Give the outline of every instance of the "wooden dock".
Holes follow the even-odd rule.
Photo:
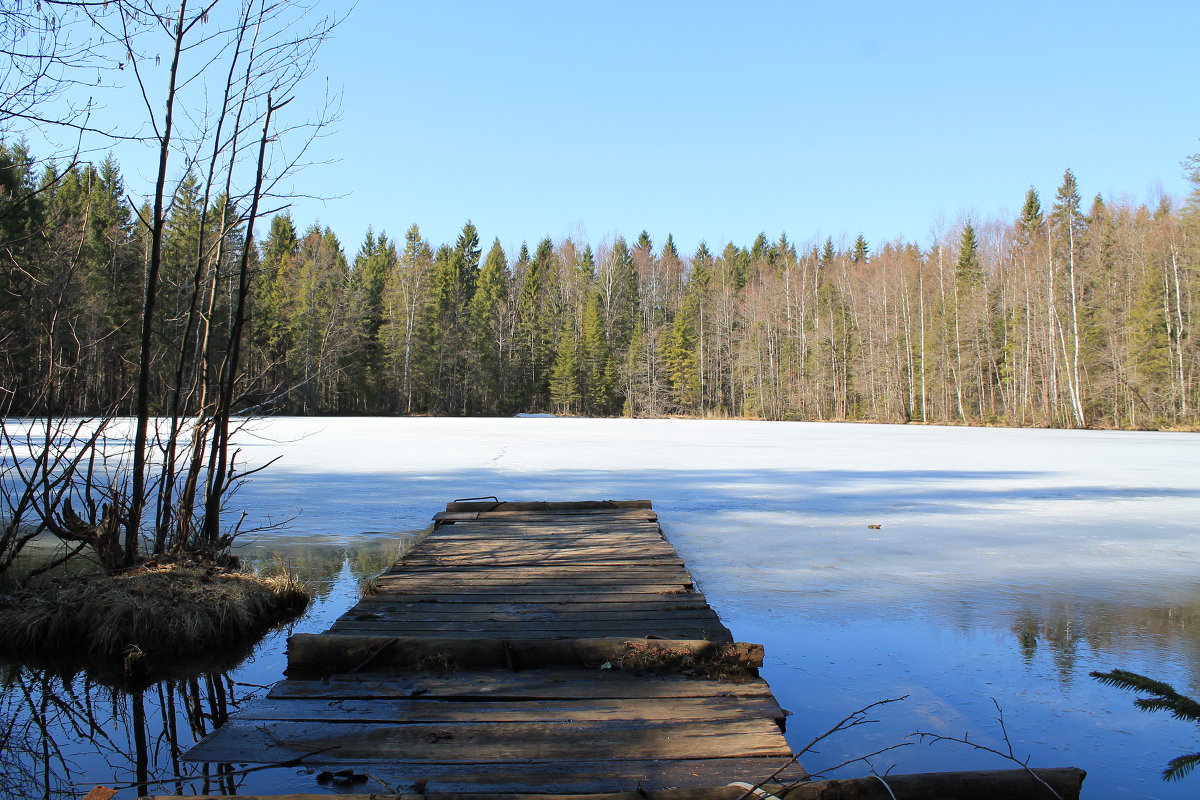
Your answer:
[[[430,535],[373,583],[373,590],[323,634],[294,636],[289,642],[288,677],[187,753],[186,760],[249,765],[298,760],[328,775],[371,777],[357,791],[500,794],[586,794],[724,787],[734,781],[757,782],[788,763],[792,754],[782,734],[785,714],[757,673],[763,648],[736,642],[696,588],[680,557],[665,539],[650,502],[510,503],[450,502]],[[797,780],[804,771],[792,764],[779,778]]]

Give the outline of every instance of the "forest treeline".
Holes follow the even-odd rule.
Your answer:
[[[352,257],[329,228],[299,226],[286,212],[274,216],[254,252],[240,411],[265,414],[396,414],[491,415],[524,412],[638,416],[683,415],[818,420],[865,420],[1079,427],[1155,427],[1196,425],[1199,357],[1194,310],[1200,283],[1200,208],[1195,194],[1187,203],[1084,200],[1069,169],[1051,198],[1030,189],[1015,220],[963,220],[941,232],[927,248],[910,242],[794,243],[784,235],[679,252],[671,236],[657,243],[646,233],[592,246],[572,239],[542,239],[511,254],[467,222],[454,242],[431,244],[414,223],[398,238],[370,231]],[[0,146],[0,384],[10,414],[128,412],[137,357],[139,312],[150,237],[128,204],[118,163],[37,168],[24,146]],[[182,385],[184,339],[201,335],[193,323],[198,288],[208,316],[230,315],[237,302],[236,268],[244,245],[239,214],[189,177],[175,194],[164,231],[153,381],[162,388]],[[211,319],[202,349],[220,350],[220,326]],[[216,278],[198,286],[199,263]],[[1200,188],[1200,161],[1186,163]]]

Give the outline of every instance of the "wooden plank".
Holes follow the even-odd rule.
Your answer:
[[[602,513],[567,513],[554,515],[528,512],[507,512],[491,514],[472,512],[475,518],[456,521],[454,525],[439,528],[438,532],[451,533],[462,528],[521,529],[552,529],[556,528],[571,529],[584,528],[626,530],[659,530],[660,526],[655,512]]]
[[[606,568],[577,571],[573,573],[548,573],[543,575],[522,571],[519,567],[464,570],[453,567],[442,569],[432,568],[410,573],[399,572],[380,575],[373,581],[377,585],[412,585],[431,584],[451,588],[461,585],[477,584],[496,585],[504,583],[515,586],[536,584],[545,585],[588,585],[609,586],[616,589],[626,586],[666,585],[685,586],[693,583],[686,573],[668,571],[624,574],[619,568]],[[643,589],[632,590],[641,593]]]
[[[487,566],[496,567],[570,564],[595,566],[606,565],[634,566],[648,563],[683,567],[683,561],[679,556],[661,552],[641,554],[620,549],[607,550],[590,549],[585,551],[559,551],[549,550],[539,551],[481,552],[458,554],[426,554],[415,551],[406,556],[399,564],[417,566],[444,566],[449,567],[467,565],[478,567]]]
[[[660,611],[711,610],[702,596],[693,596],[689,593],[680,595],[631,595],[634,599],[619,603],[606,602],[598,603],[582,600],[572,597],[560,600],[544,600],[509,603],[502,601],[440,603],[433,599],[426,601],[380,595],[369,595],[359,599],[359,603],[351,610],[363,613],[422,613],[459,614],[484,613],[501,611],[508,613],[555,611],[579,613],[590,612],[598,613],[636,611]]]
[[[737,682],[722,681],[672,674],[653,675],[611,670],[555,669],[543,668],[519,672],[503,671],[460,671],[452,673],[406,673],[384,677],[371,673],[336,675],[325,681],[286,680],[276,683],[267,695],[272,698],[454,698],[523,699],[531,701],[551,699],[635,699],[712,697],[757,698],[772,696],[769,686],[760,677]]]
[[[559,578],[575,576],[619,582],[634,579],[650,579],[654,582],[680,579],[691,580],[689,573],[680,565],[637,564],[616,568],[583,564],[568,564],[547,565],[540,568],[534,565],[514,565],[503,567],[463,564],[449,566],[427,565],[398,565],[379,575],[377,579],[394,579],[400,577],[436,577],[443,580],[471,579],[491,575],[500,575],[510,578],[524,577],[533,578]]]
[[[600,501],[575,501],[563,502],[541,501],[458,501],[447,503],[446,511],[541,511],[545,512],[578,511],[594,511],[647,510],[653,508],[650,500],[602,500]]]
[[[478,512],[456,512],[445,511],[434,514],[433,518],[435,522],[463,522],[477,520],[479,515]]]
[[[454,582],[432,580],[387,582],[380,580],[375,587],[378,592],[393,590],[411,593],[453,590],[455,594],[471,594],[503,597],[507,596],[544,594],[548,595],[586,597],[591,601],[595,601],[595,596],[636,594],[652,595],[690,594],[691,586],[685,583],[665,583],[661,584],[627,583],[616,585],[609,582],[576,580],[568,581],[546,581],[535,583],[524,581],[504,581]]]
[[[685,612],[678,615],[664,615],[653,617],[630,615],[615,615],[610,619],[593,619],[594,614],[569,617],[546,615],[540,618],[532,618],[528,615],[511,619],[498,619],[484,615],[474,619],[441,619],[415,616],[401,617],[393,615],[384,617],[348,614],[336,620],[336,624],[343,624],[369,629],[382,629],[390,626],[418,631],[478,630],[492,632],[524,630],[534,627],[542,629],[571,628],[590,628],[598,631],[642,627],[668,627],[719,628],[723,627],[714,613],[710,612]]]
[[[744,793],[743,789],[727,786],[723,787],[626,791],[581,794],[573,791],[569,794],[553,794],[541,793],[533,794],[504,792],[503,800],[739,800]],[[382,795],[378,793],[358,794],[336,793],[339,800],[427,800],[495,800],[496,794],[494,789],[481,793],[477,791],[427,791],[429,781],[425,780],[420,785],[422,790],[418,792]],[[228,795],[178,796],[152,795],[144,796],[144,800],[330,800],[330,793],[316,794]],[[373,776],[364,781],[369,786],[373,781]],[[476,784],[472,784],[473,789],[481,788]],[[92,800],[89,796],[82,800]]]
[[[672,723],[645,722],[479,723],[418,723],[410,724],[310,722],[274,721],[267,737],[263,736],[261,720],[233,718],[185,755],[188,761],[248,762],[263,763],[287,760],[301,753],[311,753],[305,764],[362,759],[390,759],[401,753],[411,762],[469,763],[519,761],[570,761],[585,751],[590,759],[628,759],[644,756],[650,745],[659,759],[791,756],[774,722],[766,719],[724,720],[716,723],[696,722]]]
[[[552,525],[588,524],[599,525],[658,525],[658,514],[652,510],[636,511],[606,511],[602,510],[586,511],[541,512],[515,511],[478,512],[478,517],[474,520],[466,520],[471,524],[489,524],[502,525],[506,524],[523,525],[545,524]]]
[[[382,574],[375,580],[411,577],[444,577],[449,574],[505,576],[510,578],[518,576],[554,577],[550,570],[560,567],[575,567],[582,576],[592,579],[604,579],[614,583],[625,580],[627,570],[629,578],[656,577],[648,571],[636,572],[638,566],[657,566],[663,574],[658,578],[693,582],[679,558],[659,559],[650,562],[624,557],[598,557],[593,560],[584,561],[566,556],[516,556],[491,559],[484,557],[469,559],[457,559],[452,557],[418,558],[399,566],[412,566],[412,571],[399,569]],[[547,571],[539,576],[534,570],[538,564],[545,564]]]
[[[649,759],[595,761],[591,759],[558,763],[530,763],[446,764],[412,763],[402,758],[369,765],[370,774],[402,794],[336,795],[347,800],[462,800],[492,800],[501,793],[509,800],[698,800],[689,790],[718,791],[710,800],[733,800],[745,791],[725,785],[734,780],[757,782],[783,766],[786,759],[776,758],[726,758],[660,761]],[[791,766],[778,777],[786,783],[804,778],[802,767]],[[360,773],[364,771],[363,764],[329,762],[327,769],[351,768]],[[294,800],[329,800],[331,795],[325,793],[317,796],[299,795]],[[263,797],[239,794],[235,800]],[[537,794],[530,794],[531,787],[538,787]]]
[[[645,639],[630,637],[557,639],[392,637],[325,634],[295,634],[288,639],[289,677],[304,678],[372,668],[427,668],[431,664],[452,664],[461,669],[482,668],[530,668],[540,666],[598,666],[609,663],[641,668],[649,666],[668,671],[684,664],[715,660],[728,665],[730,670],[758,668],[762,665],[763,647],[757,644],[686,640]]]
[[[889,774],[883,779],[873,776],[823,781],[804,781],[803,769],[793,766],[776,776],[775,781],[765,787],[768,795],[793,800],[886,800],[898,798],[969,798],[973,800],[1026,800],[1030,798],[1058,797],[1062,800],[1079,800],[1086,772],[1076,768],[1046,768],[930,773],[903,775]],[[711,780],[706,787],[669,790],[659,793],[653,789],[670,776],[671,762],[662,763],[663,772],[640,782],[640,788],[630,795],[655,800],[733,800],[744,796],[746,789],[733,786],[717,787],[718,777],[711,774],[710,769],[724,769],[727,782],[732,779],[753,785],[771,775],[774,759],[726,759],[712,759],[709,768],[697,763],[688,777],[704,774]],[[473,793],[485,790],[499,792],[505,784],[482,785],[486,775],[477,773],[464,778],[446,777],[428,780],[424,785],[433,800],[483,800],[487,795]],[[620,795],[589,793],[595,791],[578,783],[568,785],[556,781],[543,783],[548,791],[574,791],[574,795],[558,795],[559,800],[623,800]],[[555,794],[525,795],[526,800],[550,800]],[[670,795],[671,791],[680,792],[699,791],[699,798]],[[504,794],[511,800],[522,795]],[[731,789],[739,794],[723,794]]]
[[[574,553],[582,558],[599,554],[633,556],[643,559],[659,557],[678,558],[678,553],[666,542],[617,540],[609,541],[575,540],[559,540],[533,541],[499,540],[491,538],[474,542],[459,541],[431,542],[410,551],[406,556],[422,555],[453,556],[465,557],[478,555],[499,556],[530,553]]]
[[[565,603],[549,604],[461,604],[467,606],[436,607],[443,604],[391,604],[374,603],[362,608],[357,605],[339,619],[359,620],[447,622],[498,621],[562,621],[581,622],[587,620],[601,621],[670,619],[675,620],[718,620],[714,611],[700,604],[677,605],[646,603],[628,606],[612,604]]]
[[[409,590],[397,585],[387,587],[379,587],[377,592],[360,598],[359,603],[388,603],[400,601],[418,603],[451,604],[470,604],[503,602],[514,603],[544,603],[577,602],[619,604],[634,602],[677,602],[689,604],[703,602],[703,594],[693,591],[679,590],[677,586],[669,587],[667,591],[637,592],[618,587],[608,591],[584,594],[574,593],[565,594],[558,591],[523,592],[517,589],[507,594],[484,590],[478,591],[456,587],[441,586],[433,589]]]
[[[439,537],[422,542],[411,552],[441,553],[445,552],[460,553],[479,551],[494,552],[505,549],[538,550],[562,550],[590,548],[611,550],[618,549],[634,550],[642,554],[665,552],[677,554],[672,546],[660,538],[646,535],[601,536],[597,535],[575,536],[513,536],[472,535],[455,537]]]
[[[553,794],[541,793],[533,794],[504,792],[503,800],[739,800],[744,793],[743,789],[728,786],[699,788],[625,791],[581,794],[573,791],[569,794]],[[483,794],[477,791],[427,791],[428,781],[421,781],[421,792],[382,795],[378,793],[358,794],[336,793],[339,800],[427,800],[495,800],[496,794],[494,788]],[[144,800],[329,800],[330,794],[320,794],[254,795],[224,795],[182,796],[148,795]],[[476,790],[482,787],[472,783],[472,788]],[[366,785],[371,785],[373,779],[367,778]]]
[[[740,786],[716,784],[732,775],[753,786],[772,772],[772,759],[711,759],[703,761],[664,762],[641,769],[645,773],[635,778],[626,774],[616,778],[597,774],[594,778],[583,770],[567,776],[558,771],[519,772],[521,765],[490,765],[456,770],[438,765],[396,765],[380,776],[377,769],[371,776],[392,786],[419,783],[420,793],[387,794],[389,800],[491,800],[501,792],[506,800],[739,800],[747,792]],[[1031,797],[1056,796],[1065,800],[1079,800],[1086,773],[1078,768],[1041,768],[1013,770],[931,773],[858,778],[800,782],[805,777],[799,767],[792,767],[763,788],[769,795],[795,800],[886,800],[890,798],[969,797],[975,800],[1023,800]],[[187,796],[186,800],[329,800],[329,794],[292,794],[288,795]],[[688,778],[707,779],[710,785],[685,788],[653,789],[669,778],[673,767]],[[380,794],[337,794],[343,800],[379,800]],[[535,794],[506,791],[516,786],[554,787]],[[636,780],[636,791],[603,791],[597,787],[616,788]],[[150,795],[146,800],[185,800],[184,796]]]
[[[678,557],[678,553],[669,543],[649,537],[611,537],[599,538],[589,537],[556,539],[552,538],[474,536],[434,541],[420,544],[405,553],[419,555],[423,553],[459,555],[482,553],[493,555],[526,552],[563,552],[578,551],[583,556],[601,552],[605,554],[619,553],[635,555],[640,554],[648,558],[656,556]]]
[[[450,630],[438,632],[407,628],[402,625],[391,627],[364,627],[351,623],[334,625],[329,632],[333,634],[379,639],[420,639],[436,636],[443,641],[470,641],[485,637],[510,638],[530,642],[560,642],[599,637],[619,637],[625,639],[684,640],[699,640],[725,644],[733,642],[733,635],[726,630],[715,626],[626,626],[598,629],[588,625],[562,626],[551,629],[539,626],[498,630],[483,627],[464,630]],[[538,663],[525,659],[514,665],[517,670]],[[397,667],[408,668],[425,662],[402,662]],[[461,662],[449,658],[447,662],[457,667]],[[491,659],[480,665],[495,665]]]
[[[251,720],[330,721],[342,724],[365,722],[488,722],[635,721],[710,721],[734,719],[767,719],[778,723],[785,715],[772,697],[751,698],[716,696],[695,698],[646,699],[582,699],[483,701],[432,699],[331,698],[327,699],[296,699],[262,698],[238,710],[237,718]]]

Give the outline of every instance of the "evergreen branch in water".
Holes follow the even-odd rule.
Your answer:
[[[1130,691],[1147,694],[1151,697],[1140,697],[1134,700],[1135,707],[1145,711],[1169,711],[1176,719],[1200,724],[1200,701],[1181,694],[1170,685],[1133,672],[1117,669],[1106,673],[1094,671],[1089,674],[1105,685]],[[1161,775],[1164,781],[1175,781],[1184,778],[1200,764],[1200,752],[1181,756],[1171,759]]]

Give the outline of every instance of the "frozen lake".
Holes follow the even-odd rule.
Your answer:
[[[516,419],[282,419],[260,424],[256,438],[242,437],[253,460],[284,457],[245,488],[239,501],[252,508],[299,514],[288,537],[343,537],[419,527],[448,499],[492,495],[508,500],[650,498],[662,515],[665,532],[734,636],[766,645],[765,676],[791,712],[788,737],[798,747],[853,710],[881,698],[909,696],[885,710],[879,724],[824,744],[804,762],[813,770],[900,740],[917,729],[1000,744],[994,701],[1002,707],[1016,751],[1039,765],[1084,767],[1089,797],[1193,797],[1197,779],[1168,785],[1157,778],[1167,759],[1200,746],[1193,726],[1133,709],[1130,694],[1099,686],[1087,672],[1121,667],[1172,682],[1182,691],[1200,694],[1200,437],[1188,434],[721,421]],[[949,744],[910,747],[872,760],[880,772],[1006,767],[993,756]]]
[[[321,596],[297,630],[321,630],[352,602],[357,579],[391,559],[398,535],[422,528],[449,499],[494,495],[504,500],[652,499],[665,531],[734,637],[766,645],[764,675],[791,716],[787,738],[798,748],[852,711],[880,699],[908,696],[880,712],[879,723],[825,742],[803,761],[813,771],[927,731],[1002,746],[994,702],[1001,706],[1017,754],[1039,766],[1078,766],[1088,771],[1085,798],[1194,798],[1200,777],[1165,785],[1157,776],[1169,757],[1200,749],[1195,726],[1133,709],[1130,694],[1098,685],[1087,672],[1118,667],[1158,677],[1193,695],[1200,694],[1200,439],[1192,434],[673,420],[287,418],[262,421],[238,437],[249,466],[281,458],[240,490],[230,507],[250,509],[260,523],[296,515],[289,528],[241,542],[245,553],[269,560],[277,553],[319,584]],[[953,744],[916,745],[871,759],[880,772],[1010,768],[996,757]],[[267,684],[282,676],[282,632],[233,675],[237,682]],[[283,787],[280,776],[258,772],[242,789]],[[297,771],[287,789],[317,791],[310,775]]]

